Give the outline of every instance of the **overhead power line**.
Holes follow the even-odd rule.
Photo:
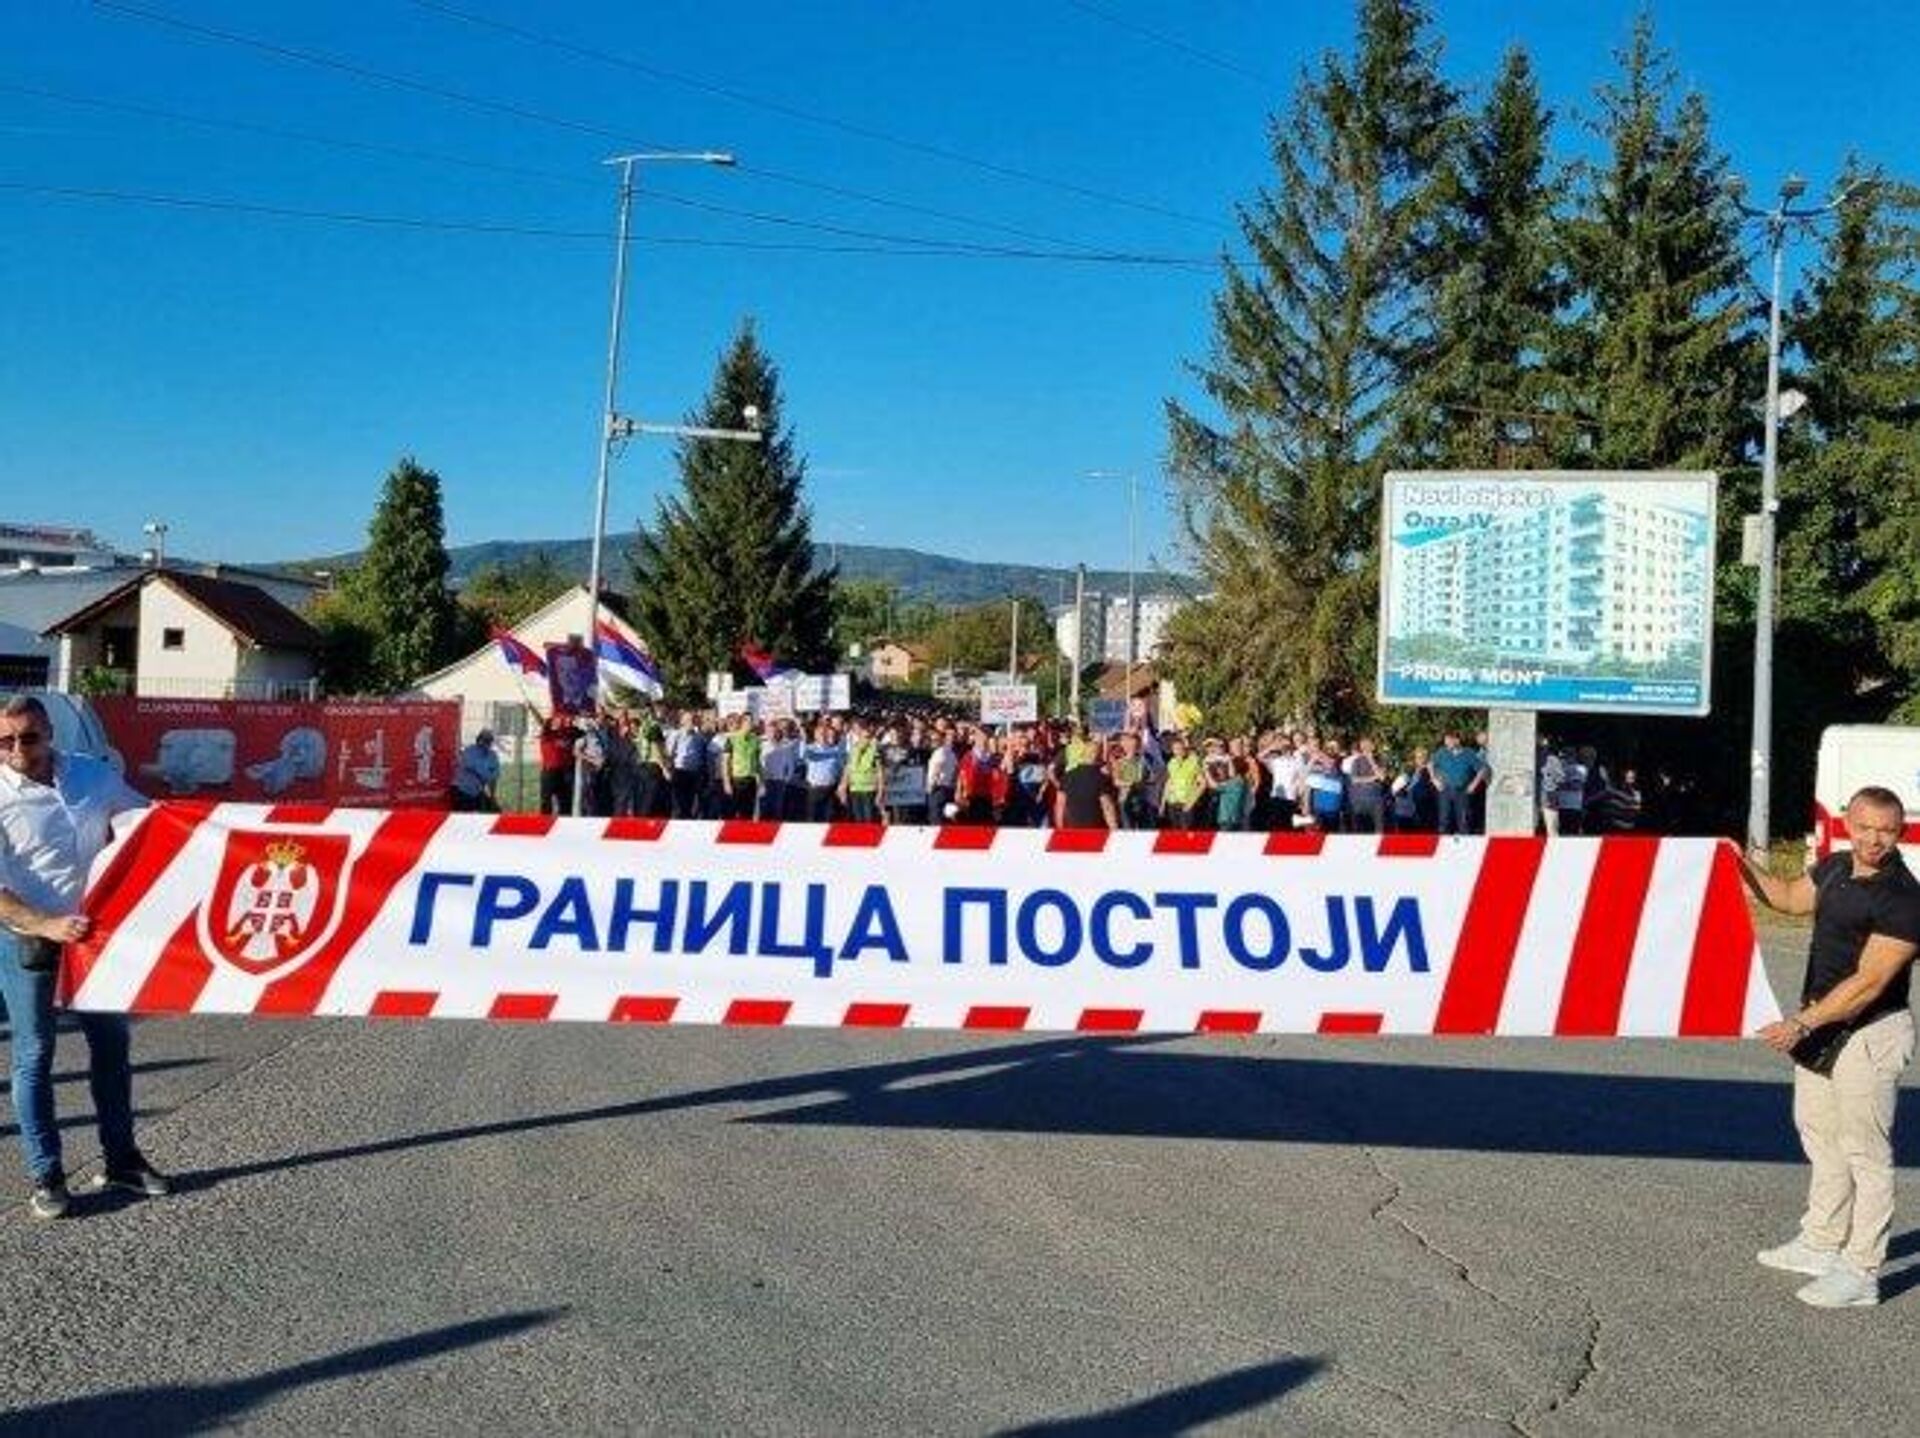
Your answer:
[[[630,56],[586,46],[491,17],[480,15],[442,0],[410,0],[416,7],[566,54],[629,71],[721,99],[999,177],[1071,194],[1077,197],[1201,226],[1217,234],[1221,222],[1147,201],[949,149],[672,70]]]
[[[1066,0],[1071,6],[1112,26],[1186,55],[1202,63],[1253,81],[1264,87],[1271,87],[1274,82],[1268,77],[1239,62],[1200,48],[1178,37],[1138,23],[1087,0]]]
[[[638,138],[612,128],[425,81],[318,52],[295,48],[235,31],[207,25],[120,0],[92,0],[98,8],[176,30],[200,39],[250,49],[288,61],[343,74],[367,83],[392,87],[526,122],[592,136],[624,148],[672,149],[676,147]],[[740,165],[740,171],[779,183],[1006,234],[1052,246],[1081,248],[1092,254],[1105,253],[1101,249],[945,209],[930,207],[753,165]]]
[[[14,93],[105,110],[319,146],[473,169],[510,176],[601,189],[605,180],[558,170],[495,163],[451,154],[188,113],[155,106],[80,95],[39,87],[0,82],[0,93]],[[905,235],[738,207],[680,195],[657,189],[648,190],[648,201],[769,225],[895,245],[958,251],[977,250],[992,255],[1005,248],[934,236]],[[1212,262],[1200,257],[1130,251],[1102,250],[1087,245],[1059,246],[1096,258],[1127,254],[1142,258],[1209,266]]]
[[[257,202],[98,187],[61,186],[0,179],[0,192],[140,205],[159,208],[230,213],[381,228],[604,242],[617,238],[612,231],[489,221],[446,220],[426,217],[300,207]],[[999,259],[1166,269],[1205,269],[1208,263],[1181,257],[1119,252],[1096,253],[938,242],[895,244],[831,244],[634,233],[634,242],[692,248],[942,258]]]

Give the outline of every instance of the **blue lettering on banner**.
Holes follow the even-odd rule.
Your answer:
[[[860,903],[837,957],[843,961],[858,958],[867,948],[879,948],[892,962],[908,962],[908,957],[888,891],[879,886],[870,884],[863,891]]]
[[[1016,940],[1023,956],[1031,962],[1044,967],[1056,967],[1069,963],[1081,947],[1083,927],[1078,909],[1068,895],[1058,889],[1040,889],[1028,895],[1018,909],[1015,928]],[[1040,933],[1040,914],[1045,908],[1058,916],[1059,939],[1051,948],[1042,943]]]
[[[537,908],[541,897],[539,887],[531,880],[516,875],[489,875],[481,880],[475,906],[472,940],[474,947],[488,947],[492,940],[494,925],[499,921],[525,918]]]
[[[1284,962],[1290,947],[1290,928],[1284,910],[1276,901],[1263,894],[1248,894],[1236,898],[1227,906],[1223,918],[1223,934],[1228,952],[1236,962],[1249,969],[1260,972],[1275,970]],[[1266,945],[1264,951],[1257,950],[1249,943],[1247,931],[1248,916],[1258,914],[1266,926]]]
[[[545,950],[555,937],[570,937],[582,952],[597,952],[600,947],[584,880],[576,876],[563,880],[558,895],[543,909],[529,945],[534,950]]]
[[[1002,890],[971,888],[954,888],[945,891],[943,906],[943,963],[954,964],[961,963],[966,949],[964,916],[967,905],[981,905],[986,908],[988,937],[987,960],[991,965],[1004,965],[1008,962],[1007,949],[1008,926],[1006,893]]]
[[[1197,917],[1200,910],[1216,908],[1219,902],[1217,895],[1201,893],[1162,893],[1154,894],[1153,902],[1157,907],[1173,910],[1176,916],[1180,966],[1184,969],[1198,969],[1200,965],[1200,951]]]
[[[1123,953],[1114,946],[1112,928],[1114,910],[1123,908],[1135,919],[1145,921],[1152,918],[1151,906],[1137,895],[1126,891],[1113,891],[1100,896],[1093,904],[1088,929],[1090,940],[1096,956],[1104,963],[1117,968],[1135,968],[1148,961],[1154,952],[1154,945],[1148,940],[1140,940]]]
[[[1396,942],[1404,936],[1407,947],[1410,972],[1425,973],[1430,971],[1426,944],[1418,906],[1414,899],[1404,897],[1395,901],[1383,932],[1376,925],[1374,900],[1363,895],[1356,901],[1363,966],[1368,973],[1382,973],[1391,959]]]
[[[863,886],[843,927],[840,907],[829,925],[829,884],[660,879],[649,895],[632,876],[616,878],[608,895],[579,875],[550,881],[550,890],[525,875],[426,871],[418,877],[407,942],[416,947],[433,943],[438,905],[450,890],[471,890],[471,917],[455,920],[477,950],[515,941],[538,953],[557,946],[585,953],[638,951],[692,956],[718,950],[735,957],[804,959],[818,978],[831,978],[834,965],[878,953],[894,964],[912,960],[893,894],[881,883]],[[1306,969],[1330,975],[1358,965],[1368,975],[1384,974],[1400,959],[1413,975],[1432,971],[1418,899],[1332,894],[1320,897],[1326,927],[1309,942],[1299,940],[1299,916],[1271,894],[1162,891],[1148,897],[1122,889],[1097,893],[1089,902],[1052,886],[1017,895],[1001,888],[957,887],[941,891],[942,963],[980,962],[1004,968],[1014,953],[1039,968],[1064,968],[1086,951],[1109,969],[1137,969],[1155,958],[1170,915],[1179,969],[1196,972],[1210,952],[1256,973],[1274,972],[1295,954]]]
[[[652,948],[657,952],[667,952],[673,948],[673,933],[678,910],[679,882],[671,879],[661,881],[655,906],[649,910],[634,904],[635,880],[622,876],[615,881],[613,909],[608,927],[608,949],[617,952],[626,952],[629,927],[638,923],[650,924],[654,931]]]
[[[462,887],[474,885],[474,875],[428,871],[421,875],[408,941],[410,945],[419,946],[427,944],[430,938],[435,905],[440,889],[447,886]]]
[[[727,886],[722,897],[709,915],[707,911],[708,884],[696,879],[688,884],[688,906],[682,946],[688,953],[700,953],[724,927],[728,932],[727,953],[740,957],[748,953],[753,886],[750,882],[737,882]]]
[[[813,963],[815,976],[825,978],[831,975],[834,952],[825,942],[825,885],[818,883],[806,884],[804,892],[803,935],[797,944],[783,943],[779,937],[781,902],[781,886],[773,881],[760,884],[761,908],[758,936],[758,951],[764,957],[808,959]]]

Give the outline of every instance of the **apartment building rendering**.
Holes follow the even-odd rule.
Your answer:
[[[1416,643],[1432,657],[1559,668],[1622,667],[1645,673],[1698,664],[1711,601],[1709,514],[1665,500],[1652,485],[1616,484],[1554,496],[1552,501],[1506,511],[1459,515],[1460,524],[1404,538],[1392,561],[1390,627],[1395,647]]]

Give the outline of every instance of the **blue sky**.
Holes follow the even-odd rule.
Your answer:
[[[740,169],[651,168],[636,211],[622,412],[676,419],[705,391],[716,356],[746,314],[782,367],[789,417],[810,462],[817,536],[987,559],[1123,567],[1128,555],[1125,485],[1082,478],[1089,468],[1142,473],[1142,552],[1178,564],[1156,479],[1165,397],[1192,393],[1185,364],[1206,354],[1217,255],[1231,239],[1231,208],[1268,179],[1264,124],[1285,106],[1301,66],[1351,33],[1350,4],[1140,0],[733,4],[413,0],[124,0],[124,6],[402,79],[406,87],[315,66],[82,0],[32,0],[0,22],[0,519],[82,525],[136,548],[143,520],[164,518],[172,552],[225,560],[285,558],[357,547],[386,469],[407,452],[444,476],[450,541],[577,536],[589,529],[610,282],[614,184],[602,158],[632,146],[735,151]],[[1708,96],[1719,142],[1762,196],[1796,168],[1821,192],[1849,150],[1920,177],[1911,5],[1669,2],[1652,8],[1684,78]],[[1522,4],[1436,0],[1449,74],[1478,87],[1512,41],[1529,46],[1570,151],[1638,6],[1625,0]],[[864,246],[874,241],[692,209],[667,197],[857,231],[1053,251],[1073,246],[1203,263],[1145,265],[716,247],[715,242]],[[44,193],[54,188],[568,232],[581,237],[355,225]],[[630,524],[673,479],[669,446],[641,440],[616,465],[611,521]],[[679,82],[474,25],[442,6],[674,73]],[[75,100],[171,112],[372,148],[200,125]],[[427,89],[459,91],[493,108],[455,103]]]

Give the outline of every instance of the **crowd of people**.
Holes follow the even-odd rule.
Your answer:
[[[584,815],[1148,829],[1390,831],[1465,834],[1485,832],[1490,770],[1486,735],[1446,730],[1434,744],[1390,752],[1366,734],[1348,740],[1307,727],[1234,734],[1155,729],[1141,721],[1119,734],[1094,735],[1084,725],[1056,720],[994,728],[949,715],[880,710],[763,720],[698,711],[621,710],[542,718],[539,733],[539,808],[549,814],[573,813],[576,774],[586,783],[579,808]],[[1666,827],[1668,783],[1649,795],[1631,766],[1612,773],[1591,745],[1542,744],[1536,777],[1540,830],[1550,834],[1592,834]],[[483,731],[465,753],[453,795],[456,808],[490,808],[500,769],[491,734]]]

